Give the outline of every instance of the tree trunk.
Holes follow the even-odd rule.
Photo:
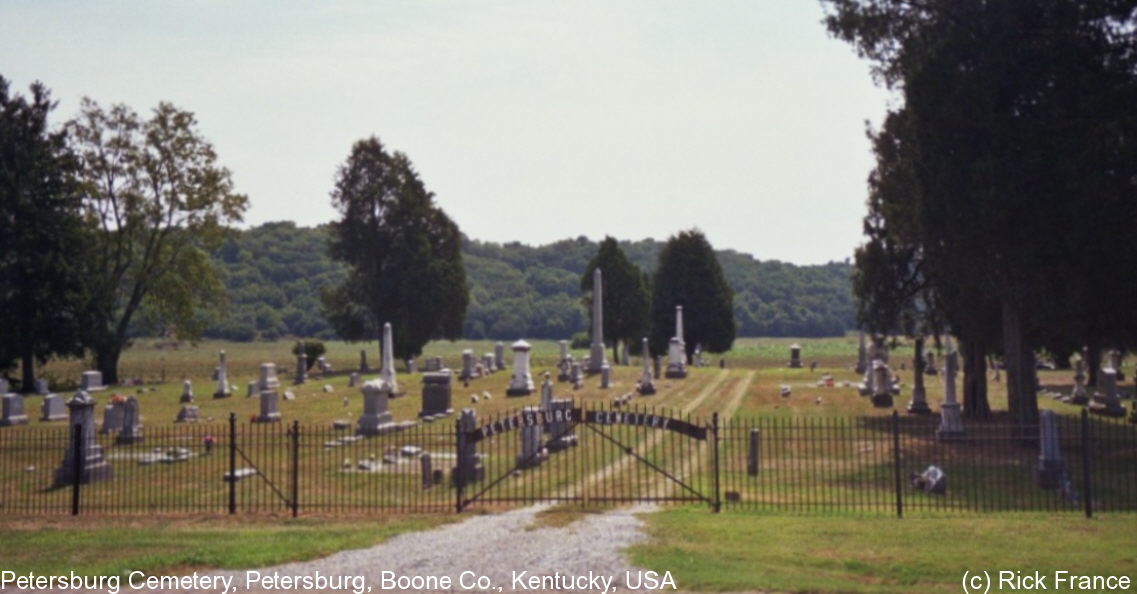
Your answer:
[[[1087,386],[1097,388],[1098,384],[1099,372],[1101,364],[1102,347],[1099,340],[1093,340],[1086,346],[1086,360]]]
[[[22,367],[22,378],[21,387],[19,391],[24,394],[35,393],[34,357],[31,348],[27,348],[21,357]]]
[[[613,359],[611,365],[613,367],[620,365],[621,361],[619,354],[619,339],[614,339],[613,344]]]
[[[920,336],[914,339],[914,357],[913,362],[914,382],[921,381],[914,378],[921,378],[925,370],[924,338]]]
[[[117,341],[111,341],[108,344],[95,348],[95,363],[97,370],[102,373],[103,384],[109,386],[118,383],[117,368],[123,346]]]
[[[990,407],[988,397],[986,369],[986,347],[982,342],[968,339],[961,335],[959,339],[959,345],[963,366],[963,413],[966,418],[978,420],[987,419],[990,414]]]
[[[1002,305],[1002,320],[1008,395],[1008,409],[1013,421],[1018,426],[1020,436],[1029,436],[1028,428],[1038,424],[1038,412],[1033,351],[1025,330],[1019,308],[1005,299]]]

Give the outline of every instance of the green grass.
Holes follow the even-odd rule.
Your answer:
[[[645,515],[651,541],[630,548],[630,557],[634,564],[661,572],[671,571],[682,591],[857,592],[959,592],[964,571],[1021,570],[1024,574],[1038,570],[1051,575],[1058,569],[1077,574],[1133,576],[1137,569],[1130,518],[1106,517],[1088,520],[1078,515],[1006,514],[966,517],[889,520],[836,516],[803,518],[786,515],[710,514],[703,508],[686,507]],[[1052,577],[1047,581],[1051,592],[1055,590]]]
[[[370,547],[400,533],[423,530],[459,519],[454,515],[372,517],[366,522],[355,522],[345,519],[311,518],[292,519],[274,518],[223,517],[166,519],[160,518],[34,518],[0,521],[0,555],[5,569],[18,573],[56,574],[64,568],[81,575],[124,575],[133,569],[149,573],[189,572],[199,568],[250,568],[320,558],[340,550]]]

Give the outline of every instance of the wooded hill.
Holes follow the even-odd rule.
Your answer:
[[[241,341],[276,338],[288,335],[331,338],[335,335],[321,312],[320,289],[340,283],[345,270],[327,256],[327,228],[301,228],[290,222],[279,222],[235,232],[214,256],[229,302],[224,312],[214,312],[206,336]],[[464,239],[463,256],[470,288],[470,303],[463,332],[469,339],[564,338],[587,331],[588,315],[581,303],[580,278],[598,245],[584,236],[535,247],[515,243],[501,244]],[[763,262],[731,250],[716,252],[727,278],[735,292],[734,307],[740,336],[838,336],[854,326],[854,307],[849,284],[850,264],[832,263],[819,266],[800,266],[774,261]],[[633,263],[651,273],[664,242],[648,239],[635,242],[621,241],[621,247]]]

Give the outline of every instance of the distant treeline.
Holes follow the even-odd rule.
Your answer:
[[[340,283],[346,271],[328,257],[326,227],[307,228],[280,221],[233,233],[214,257],[229,299],[225,310],[207,313],[214,318],[205,333],[207,337],[241,341],[276,338],[287,335],[334,338],[334,332],[321,313],[320,290]],[[470,339],[508,339],[520,337],[562,339],[587,330],[589,316],[581,302],[581,275],[597,250],[597,242],[581,237],[535,247],[514,243],[503,244],[464,240],[463,257],[470,286],[470,302],[463,333]],[[748,255],[728,250],[716,252],[727,278],[735,292],[734,307],[739,336],[834,336],[854,327],[855,309],[850,290],[850,264],[834,263],[817,266],[798,266],[775,261],[761,262]],[[649,239],[620,244],[630,260],[647,272],[653,272],[662,242]],[[155,329],[138,328],[148,334]]]

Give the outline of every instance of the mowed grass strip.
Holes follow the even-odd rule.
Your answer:
[[[1090,521],[1077,514],[1006,514],[948,518],[942,517],[877,520],[840,516],[802,518],[787,515],[711,514],[703,507],[682,507],[644,515],[651,540],[627,550],[634,565],[661,572],[671,571],[682,591],[836,592],[911,593],[959,592],[965,571],[978,572],[1019,571],[1033,576],[1036,569],[1047,576],[1048,591],[1070,591],[1054,584],[1053,573],[1060,569],[1077,575],[1130,576],[1137,574],[1131,520],[1124,516],[1103,516]]]
[[[81,575],[123,575],[136,570],[148,573],[190,573],[195,570],[231,568],[242,569],[320,558],[342,550],[371,547],[401,533],[424,530],[461,519],[453,514],[391,516],[362,521],[315,517],[296,519],[264,517],[218,516],[203,518],[29,518],[0,522],[0,555],[5,569],[17,573],[58,574],[73,571]]]

